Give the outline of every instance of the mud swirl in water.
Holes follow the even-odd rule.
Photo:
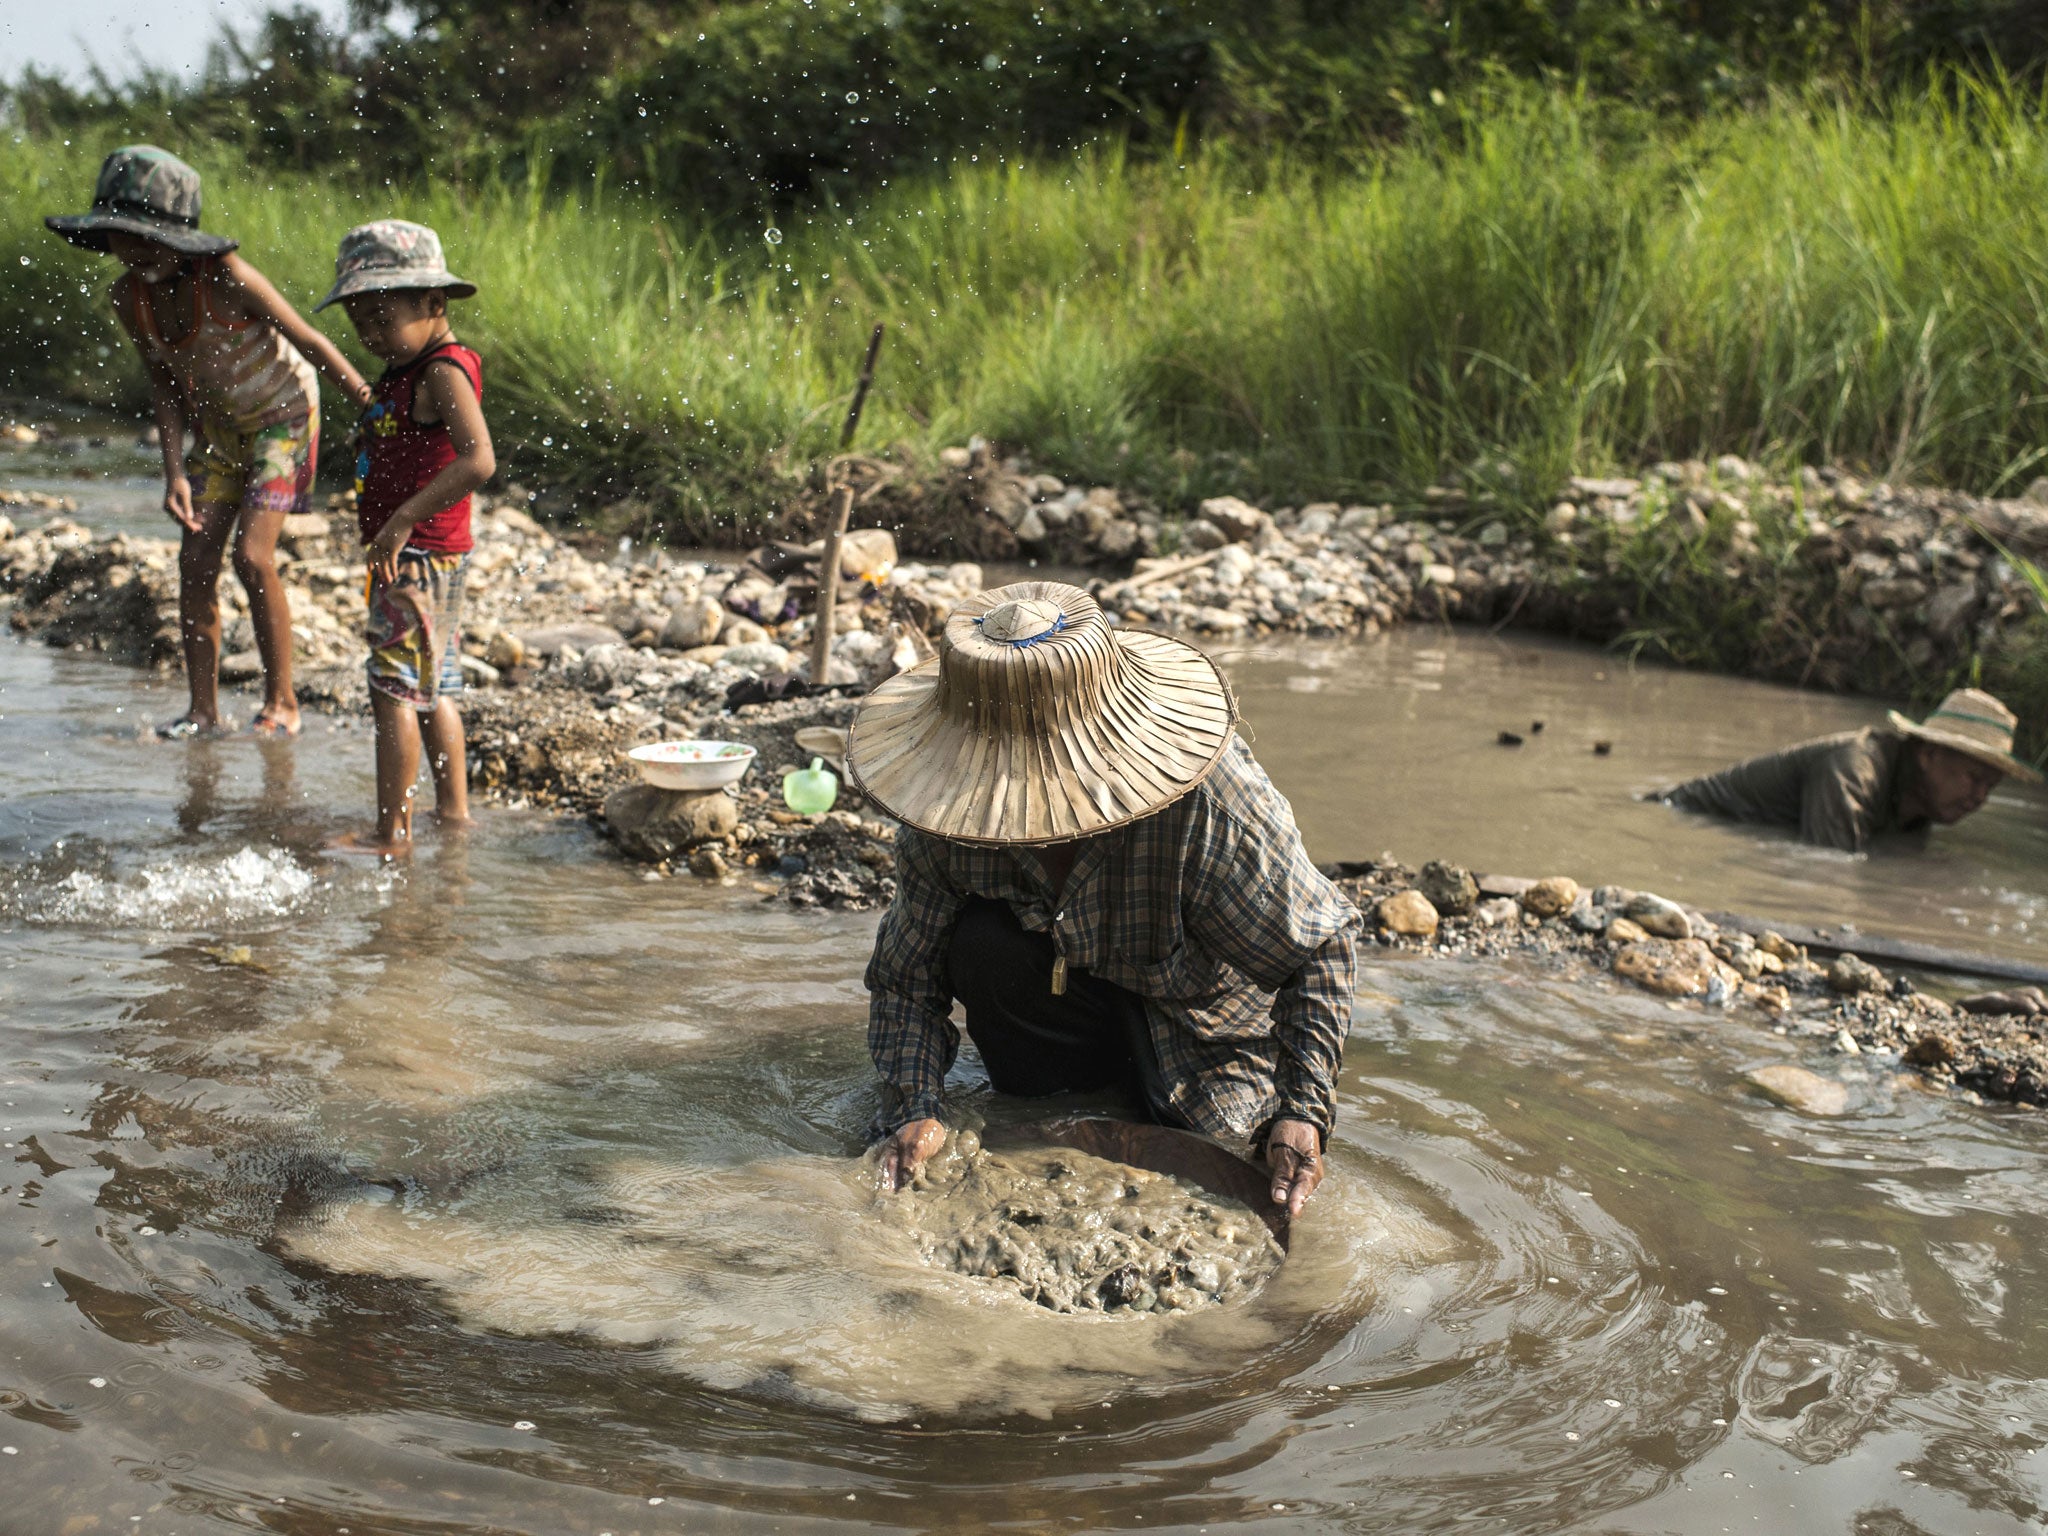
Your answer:
[[[931,1233],[897,1196],[877,1192],[871,1165],[853,1158],[782,1155],[730,1167],[684,1166],[640,1158],[546,1168],[528,1166],[468,1182],[459,1201],[410,1200],[378,1192],[330,1206],[283,1234],[290,1254],[341,1272],[406,1276],[432,1283],[470,1326],[520,1335],[577,1333],[623,1345],[653,1346],[670,1367],[711,1387],[809,1402],[866,1418],[891,1419],[923,1411],[1049,1414],[1059,1407],[1141,1387],[1179,1388],[1216,1379],[1273,1354],[1333,1316],[1359,1317],[1449,1258],[1454,1244],[1423,1212],[1354,1181],[1325,1200],[1319,1241],[1290,1285],[1290,1266],[1273,1271],[1264,1287],[1218,1285],[1208,1304],[1137,1321],[1128,1310],[1052,1312],[1009,1286],[934,1265],[924,1250]],[[1179,1209],[1218,1211],[1215,1201],[1160,1192]]]

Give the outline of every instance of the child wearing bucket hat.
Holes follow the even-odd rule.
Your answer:
[[[143,144],[115,149],[103,162],[90,212],[46,218],[46,225],[73,245],[114,256],[127,269],[111,288],[112,306],[147,367],[163,458],[164,510],[181,525],[180,630],[190,692],[188,711],[157,730],[167,739],[222,733],[216,676],[222,637],[217,584],[231,537],[235,569],[246,590],[265,679],[264,703],[250,726],[259,736],[296,736],[301,722],[292,682],[290,613],[275,562],[275,545],[287,514],[306,510],[316,468],[319,425],[318,368],[354,401],[367,400],[369,386],[335,346],[294,310],[269,281],[236,252],[236,241],[200,231],[201,179],[190,166],[162,149]],[[189,462],[183,455],[188,427],[198,434]]]
[[[436,815],[443,825],[467,824],[465,740],[454,698],[461,692],[460,622],[464,577],[471,547],[472,494],[495,472],[494,452],[481,406],[481,359],[453,336],[446,301],[473,295],[476,287],[448,272],[437,233],[425,226],[393,218],[359,226],[342,237],[333,287],[317,307],[342,303],[366,349],[386,365],[358,424],[357,518],[369,566],[368,673],[376,725],[378,823],[370,850],[389,856],[408,852],[412,842],[411,803],[424,746],[436,788]]]

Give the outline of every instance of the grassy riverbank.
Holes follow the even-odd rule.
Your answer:
[[[1857,109],[1817,96],[1673,128],[1557,93],[1513,93],[1341,176],[1219,147],[1174,163],[1135,163],[1108,149],[1032,164],[963,163],[850,208],[786,217],[781,230],[698,223],[613,191],[543,197],[506,184],[367,190],[208,163],[208,226],[226,230],[301,303],[325,287],[335,236],[358,218],[398,211],[439,225],[458,269],[484,285],[462,320],[489,358],[494,420],[521,471],[654,495],[694,532],[725,518],[766,466],[827,452],[864,330],[879,318],[891,335],[867,437],[924,451],[976,432],[1030,445],[1046,466],[1176,499],[1227,488],[1279,500],[1421,484],[1509,460],[1533,509],[1565,471],[1730,450],[1765,459],[1835,461],[1987,491],[2024,485],[2048,446],[2048,118],[2038,100],[1985,85]],[[40,213],[83,205],[101,145],[0,144],[0,387],[135,399],[140,375],[104,316],[108,263],[66,249],[40,228]]]

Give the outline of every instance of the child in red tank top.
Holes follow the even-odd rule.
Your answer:
[[[447,272],[434,231],[405,221],[387,219],[352,230],[342,240],[334,288],[318,307],[342,302],[365,348],[387,365],[359,422],[357,476],[358,518],[369,568],[368,675],[376,724],[378,822],[370,850],[390,857],[411,851],[411,805],[424,745],[436,790],[436,817],[445,827],[468,824],[464,731],[454,700],[461,690],[460,623],[463,582],[470,549],[472,494],[495,470],[493,450],[481,407],[482,369],[478,354],[454,340],[446,300],[473,295],[475,287]]]

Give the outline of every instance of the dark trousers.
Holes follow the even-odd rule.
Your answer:
[[[1120,1089],[1132,1094],[1155,1122],[1187,1129],[1187,1121],[1168,1101],[1142,999],[1125,988],[1071,968],[1063,995],[1050,990],[1055,948],[1049,935],[1025,930],[1007,901],[972,897],[957,918],[948,959],[953,995],[965,1006],[966,1026],[998,1093],[1034,1098],[1061,1092]]]

